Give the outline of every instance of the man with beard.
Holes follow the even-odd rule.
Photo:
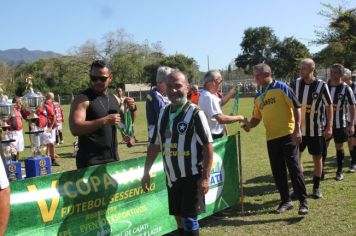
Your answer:
[[[116,96],[109,92],[108,87],[113,78],[108,64],[104,61],[100,60],[96,60],[91,65],[89,74],[90,80],[90,87],[74,98],[71,107],[69,119],[70,130],[74,136],[78,136],[78,145],[79,149],[76,156],[76,160],[77,168],[84,168],[89,166],[103,164],[118,161],[119,159],[117,147],[117,138],[115,125],[119,123],[121,119],[119,113],[119,102]],[[133,100],[128,100],[127,104],[130,110],[135,111],[136,106]]]
[[[332,133],[333,116],[332,103],[329,91],[327,85],[324,81],[318,79],[314,76],[315,70],[315,64],[313,60],[309,58],[305,58],[300,64],[300,76],[302,77],[296,80],[294,91],[298,100],[301,105],[301,121],[302,141],[299,146],[300,152],[300,157],[301,159],[301,154],[308,146],[308,151],[312,156],[314,165],[313,188],[313,197],[317,199],[322,197],[319,187],[323,168],[322,157],[323,149],[326,145],[325,140],[331,137]],[[325,129],[323,123],[324,118],[327,121]],[[300,158],[300,167],[303,172],[302,162]],[[324,110],[328,111],[326,117],[324,117]]]
[[[169,214],[175,216],[179,230],[180,235],[199,235],[199,224],[197,218],[199,214],[205,211],[205,204],[204,195],[209,191],[210,173],[213,157],[213,152],[212,139],[207,120],[203,112],[195,105],[187,101],[188,86],[188,82],[184,74],[178,70],[174,70],[169,76],[167,85],[168,89],[168,94],[171,104],[161,110],[157,124],[151,142],[148,147],[147,155],[142,182],[142,187],[147,193],[150,182],[150,177],[149,172],[159,152],[162,152],[164,167],[166,173],[169,204]]]

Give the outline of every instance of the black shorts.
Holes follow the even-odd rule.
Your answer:
[[[172,187],[167,187],[168,192],[169,208],[169,214],[182,217],[187,216],[198,215],[205,212],[205,197],[198,194],[198,182],[200,178],[200,174],[188,177],[180,178],[172,183]]]
[[[313,137],[309,136],[303,136],[302,138],[302,142],[300,143],[299,148],[300,152],[303,152],[307,146],[309,154],[314,155],[320,155],[324,152],[323,151],[325,140],[325,138],[321,136],[317,136]]]
[[[332,135],[334,139],[334,142],[337,143],[343,143],[347,141],[348,139],[347,131],[346,127],[342,127],[344,128],[333,128],[333,135]]]

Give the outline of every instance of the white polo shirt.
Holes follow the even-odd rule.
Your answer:
[[[219,135],[217,134],[222,134],[224,131],[224,125],[219,123],[214,117],[214,116],[218,114],[222,114],[221,105],[221,99],[217,96],[213,94],[212,94],[208,91],[203,89],[200,94],[198,106],[202,109],[207,117],[209,126],[212,134]]]

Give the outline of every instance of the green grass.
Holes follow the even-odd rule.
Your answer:
[[[201,222],[202,229],[200,234],[217,236],[224,235],[356,235],[356,174],[345,173],[345,180],[340,182],[334,180],[336,167],[335,160],[335,150],[331,142],[326,165],[327,177],[321,184],[321,188],[324,198],[319,200],[309,199],[310,214],[304,217],[297,215],[298,202],[295,202],[295,209],[280,215],[271,213],[278,205],[279,195],[274,184],[268,160],[264,126],[261,124],[248,134],[241,130],[243,179],[245,196],[244,200],[245,212],[238,211],[229,218],[220,220],[209,218]],[[141,143],[129,149],[123,144],[119,144],[119,154],[122,160],[144,155],[146,150],[146,143],[147,131],[145,115],[145,106],[144,102],[138,102],[138,113],[135,125],[136,136]],[[76,139],[70,134],[67,121],[64,126],[65,144],[57,147],[56,151],[59,155],[60,167],[53,167],[53,172],[60,172],[75,169],[75,159],[71,156],[73,151],[72,143]],[[312,158],[305,152],[302,157],[304,165],[308,194],[312,189]],[[245,98],[240,100],[240,114],[251,117],[253,98]],[[228,126],[229,134],[235,134],[240,127],[236,123]],[[350,159],[347,154],[345,162],[345,171],[349,167]],[[225,106],[225,112],[230,114],[232,102]],[[30,156],[30,152],[28,148],[20,156],[25,157]],[[68,114],[69,106],[64,106],[65,115]],[[345,153],[348,154],[348,150],[345,144]],[[25,142],[29,143],[27,136]]]

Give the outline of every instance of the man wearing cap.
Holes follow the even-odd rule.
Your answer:
[[[207,117],[209,126],[210,127],[213,139],[221,138],[224,134],[224,124],[230,124],[236,122],[240,122],[244,120],[244,117],[240,115],[227,115],[223,114],[222,109],[222,100],[216,95],[223,80],[223,79],[219,71],[215,70],[211,70],[206,73],[204,77],[204,88],[201,92],[198,105],[204,112]],[[236,94],[236,86],[229,91],[229,92],[224,99],[225,103]]]
[[[172,70],[172,68],[165,66],[161,66],[157,69],[156,82],[156,87],[151,90],[146,99],[146,115],[148,126],[148,141],[151,141],[155,126],[158,121],[158,117],[160,110],[168,104],[170,103],[168,98],[167,95],[167,79]]]

